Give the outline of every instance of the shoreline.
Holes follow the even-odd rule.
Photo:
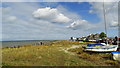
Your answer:
[[[60,40],[28,40],[26,41],[5,41],[1,42],[3,48],[4,47],[15,47],[27,45],[47,45],[53,42],[62,41]]]

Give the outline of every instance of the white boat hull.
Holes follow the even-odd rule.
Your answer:
[[[115,60],[119,60],[120,62],[120,54],[113,54],[113,59]]]
[[[113,59],[116,60],[120,61],[120,52],[112,52],[113,56]]]
[[[88,48],[85,48],[84,51],[88,51],[97,52],[110,52],[117,51],[118,46],[114,46],[113,48],[104,48],[106,47],[102,48],[90,48],[92,47]]]
[[[110,52],[117,51],[117,48],[112,48],[114,49],[84,49],[84,51],[88,51],[99,52]]]

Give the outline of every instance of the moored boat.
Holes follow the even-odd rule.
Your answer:
[[[111,52],[113,56],[114,61],[115,60],[120,61],[120,52]]]
[[[118,45],[112,45],[101,43],[92,43],[88,44],[86,47],[82,47],[84,48],[84,51],[88,51],[97,52],[110,52],[117,51]]]

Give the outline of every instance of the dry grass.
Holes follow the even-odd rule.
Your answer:
[[[81,47],[79,48],[69,50],[69,51],[76,53],[80,59],[84,59],[86,61],[95,62],[93,63],[99,64],[103,66],[119,66],[120,65],[116,60],[115,62],[112,58],[112,54],[110,53],[98,53],[88,52],[84,52],[82,48]]]
[[[38,46],[40,45],[35,46],[31,45],[25,45],[20,47],[10,48],[3,48],[2,51],[3,63],[1,63],[5,66],[95,66],[112,65],[117,65],[113,63],[115,62],[109,59],[109,56],[112,56],[108,54],[92,54],[84,52],[83,53],[82,47],[73,49],[70,49],[69,52],[72,52],[78,55],[76,56],[77,55],[72,55],[68,54],[63,51],[60,50],[60,47],[64,48],[68,48],[72,46],[78,45],[85,46],[88,42],[87,43],[83,43],[68,41],[59,41],[61,42],[56,42],[49,45],[42,45]],[[110,61],[110,64],[109,62]]]
[[[71,41],[63,40],[64,41],[56,42],[51,43],[52,46],[68,46],[66,47],[73,45],[80,45],[79,42],[75,41]]]

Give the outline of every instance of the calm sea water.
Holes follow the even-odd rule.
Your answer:
[[[17,47],[16,46],[29,45],[27,44],[37,45],[46,44],[50,44],[51,42],[55,42],[57,40],[36,40],[34,41],[2,41],[2,47],[15,47],[13,46]],[[1,42],[0,41],[0,43],[1,43]]]

